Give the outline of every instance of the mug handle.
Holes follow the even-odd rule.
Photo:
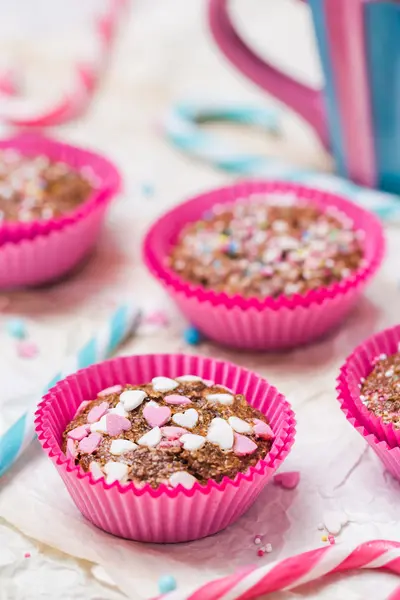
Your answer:
[[[326,147],[330,146],[329,142],[324,111],[322,93],[297,81],[281,72],[270,64],[260,59],[241,38],[234,28],[227,9],[228,0],[209,0],[209,24],[213,36],[220,49],[235,66],[255,83],[282,102],[290,107],[312,125]]]

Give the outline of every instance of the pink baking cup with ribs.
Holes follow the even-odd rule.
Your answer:
[[[33,133],[19,135],[7,140],[0,141],[0,149],[11,148],[26,156],[46,155],[51,161],[63,161],[74,169],[78,170],[84,167],[90,168],[97,182],[97,186],[89,198],[76,209],[58,218],[25,222],[1,222],[0,227],[0,289],[9,289],[42,284],[60,278],[81,262],[94,246],[102,228],[109,203],[121,188],[121,178],[115,166],[105,158],[97,154],[50,139],[38,134]]]
[[[77,507],[87,519],[100,528],[117,536],[140,541],[163,543],[189,541],[213,534],[232,524],[251,506],[288,454],[294,441],[295,421],[290,405],[278,391],[258,375],[236,365],[206,357],[179,355],[140,355],[113,359],[82,370],[60,382],[48,392],[39,405],[35,417],[36,431],[41,445],[55,466]],[[102,389],[119,384],[139,384],[151,381],[155,376],[178,377],[186,374],[192,374],[228,387],[238,393],[243,393],[251,405],[259,409],[267,418],[274,433],[274,441],[268,455],[244,473],[239,473],[233,480],[226,477],[219,483],[210,479],[206,486],[197,483],[189,490],[180,485],[173,489],[163,484],[155,490],[148,485],[140,488],[131,482],[126,485],[115,482],[109,486],[104,479],[96,480],[64,455],[61,449],[62,434],[82,401],[95,397]]]
[[[52,162],[62,162],[68,165],[71,169],[79,172],[83,167],[90,171],[95,182],[95,186],[87,200],[73,210],[54,218],[25,222],[3,221],[0,225],[0,252],[3,245],[9,242],[16,243],[22,240],[30,240],[41,235],[47,235],[56,231],[60,231],[70,226],[85,222],[89,231],[91,218],[95,221],[100,211],[104,212],[110,201],[119,192],[121,185],[121,177],[116,167],[107,159],[99,154],[46,137],[38,133],[23,133],[8,139],[0,140],[0,150],[14,150],[23,156],[30,157],[45,156]]]
[[[175,207],[156,221],[147,233],[143,248],[144,260],[151,273],[161,282],[188,320],[208,338],[222,344],[240,349],[268,350],[292,347],[307,343],[321,336],[340,323],[357,302],[367,283],[375,273],[382,262],[385,246],[382,226],[374,215],[338,195],[288,182],[268,181],[254,181],[240,183],[201,194]],[[364,231],[364,265],[342,281],[326,287],[321,287],[300,295],[258,298],[248,298],[238,295],[229,296],[225,293],[215,292],[184,280],[168,266],[167,259],[183,228],[188,223],[202,219],[204,213],[219,204],[231,204],[256,194],[281,194],[288,193],[323,210],[329,207],[334,207],[351,220],[355,229]]]
[[[373,336],[357,347],[342,366],[338,383],[339,399],[342,403],[342,409],[346,408],[352,418],[357,419],[357,423],[362,426],[363,430],[374,437],[378,443],[383,442],[380,447],[385,449],[385,455],[397,456],[399,461],[397,475],[400,479],[400,430],[395,428],[391,423],[385,423],[362,403],[361,392],[362,379],[367,377],[373,370],[375,365],[375,359],[382,355],[390,356],[398,352],[400,341],[400,325],[383,331]]]

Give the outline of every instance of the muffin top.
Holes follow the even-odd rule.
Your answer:
[[[363,264],[362,231],[354,231],[352,220],[332,206],[324,211],[290,194],[254,194],[231,205],[217,205],[203,216],[202,220],[190,223],[184,228],[168,260],[168,265],[186,281],[230,295],[238,294],[245,297],[276,297],[283,295],[299,294],[343,280]]]
[[[79,172],[72,169],[68,165],[61,162],[50,162],[47,156],[25,157],[12,149],[0,150],[0,221],[19,221],[27,222],[35,220],[47,220],[72,211],[89,198],[92,191],[96,186],[95,176],[89,167],[85,167]]]
[[[361,380],[361,392],[360,399],[367,408],[385,423],[392,423],[396,429],[400,429],[400,352],[388,357],[385,353],[380,355],[374,360],[374,368],[367,378]]]
[[[173,488],[181,484],[188,489],[197,481],[204,485],[210,479],[220,481],[226,476],[233,479],[238,472],[243,472],[266,456],[272,445],[273,433],[263,414],[249,405],[243,395],[234,393],[225,387],[192,375],[187,375],[172,379],[161,376],[144,385],[116,385],[100,392],[95,400],[83,402],[63,435],[63,451],[86,471],[90,471],[95,479],[104,477],[109,485],[118,479],[122,484],[132,481],[138,486],[148,484],[155,489],[162,483]]]

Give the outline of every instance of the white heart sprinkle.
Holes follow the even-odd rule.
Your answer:
[[[182,413],[177,413],[172,416],[172,421],[181,427],[192,429],[197,424],[198,420],[198,413],[196,409],[191,408]]]
[[[156,402],[152,400],[150,401],[145,405],[148,406],[159,407],[159,404]]]
[[[233,447],[234,439],[234,435],[233,430],[226,420],[219,418],[214,418],[211,423],[207,435],[207,440],[215,444],[219,445],[221,449],[225,450],[229,450]]]
[[[230,394],[218,393],[214,394],[210,394],[206,396],[207,401],[214,403],[219,403],[225,405],[230,405],[234,402],[234,398],[235,397]]]
[[[182,376],[176,378],[176,379],[181,382],[185,382],[189,383],[194,382],[203,382],[203,380],[201,377],[193,375],[184,375]]]
[[[105,476],[104,475],[104,474],[99,463],[95,461],[92,461],[89,466],[89,470],[91,473],[93,477],[93,479],[97,480]]]
[[[146,393],[141,390],[127,390],[120,395],[120,402],[122,402],[125,410],[127,411],[131,411],[140,406],[146,397]]]
[[[237,417],[233,416],[229,417],[228,421],[230,425],[235,432],[243,434],[250,433],[252,432],[252,426],[245,421]]]
[[[161,440],[162,435],[160,427],[156,426],[141,437],[137,442],[140,446],[154,447],[158,445]]]
[[[154,377],[152,380],[153,389],[156,391],[160,392],[164,392],[172,390],[179,386],[179,385],[175,380],[165,377]]]
[[[116,414],[123,417],[127,417],[128,416],[128,412],[126,411],[122,402],[118,402],[118,403],[115,407],[110,409],[108,412],[108,414]]]
[[[172,474],[169,479],[169,484],[174,488],[181,484],[185,489],[190,489],[193,487],[197,480],[195,477],[185,471],[179,471]]]
[[[104,415],[100,420],[90,425],[90,431],[92,432],[107,433],[107,428],[106,419],[107,415]]]
[[[202,447],[206,443],[206,438],[200,435],[193,434],[185,434],[180,437],[180,442],[183,443],[183,449],[190,451],[194,451]]]
[[[134,443],[128,440],[121,439],[117,439],[112,441],[111,445],[109,450],[111,454],[116,455],[121,455],[132,450],[136,449],[138,446]]]
[[[118,481],[122,483],[125,482],[128,474],[128,467],[125,463],[110,461],[104,465],[103,469],[106,474],[106,483],[111,484],[116,481]]]

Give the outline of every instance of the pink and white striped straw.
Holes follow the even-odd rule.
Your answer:
[[[383,570],[400,575],[400,542],[378,540],[374,540],[353,546],[337,545],[327,546],[300,554],[262,567],[250,567],[243,571],[210,582],[195,590],[188,592],[177,590],[162,596],[158,596],[157,600],[251,600],[274,592],[291,590],[300,586],[317,580],[325,576],[350,570],[369,569]],[[400,600],[400,588],[391,595],[390,600]]]
[[[90,63],[79,63],[75,65],[73,83],[70,90],[64,94],[58,102],[53,106],[39,114],[33,114],[27,117],[21,117],[9,111],[5,113],[0,111],[0,120],[7,125],[18,127],[48,127],[62,124],[77,118],[83,114],[87,109],[96,92],[109,60],[110,54],[117,36],[119,24],[130,0],[109,0],[108,7],[104,14],[96,17],[93,23],[93,33],[98,41],[98,52]],[[0,75],[0,94],[11,96],[17,92],[13,85],[14,80],[13,73],[7,72]]]

